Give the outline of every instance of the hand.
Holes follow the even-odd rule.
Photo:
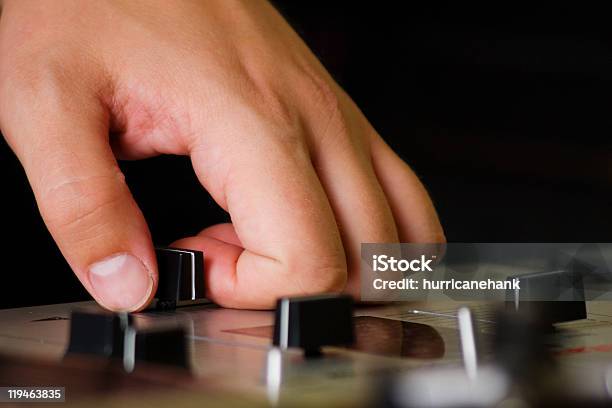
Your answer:
[[[157,284],[156,262],[148,227],[118,168],[116,159],[139,159],[161,154],[190,155],[197,176],[219,205],[229,212],[233,223],[213,226],[192,237],[178,241],[176,245],[206,251],[208,298],[227,307],[271,308],[279,295],[345,291],[359,296],[360,242],[442,242],[443,233],[428,195],[415,175],[383,141],[349,97],[343,92],[286,22],[267,2],[259,0],[156,1],[152,0],[5,0],[0,21],[0,128],[25,169],[45,223],[80,281],[100,304],[112,310],[140,310],[150,302]]]

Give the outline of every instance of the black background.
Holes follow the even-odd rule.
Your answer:
[[[424,5],[419,2],[298,2],[286,0],[274,2],[366,114],[378,131],[415,170],[431,193],[449,241],[480,242],[610,242],[612,166],[610,101],[612,94],[612,42],[605,10],[540,7],[516,8]],[[2,232],[0,274],[0,308],[78,300],[88,298],[63,259],[42,223],[22,168],[4,142],[0,142],[0,162],[2,178]],[[198,184],[187,158],[165,157],[121,164],[129,184],[148,221],[156,243],[163,244],[198,231],[208,225],[229,219]]]

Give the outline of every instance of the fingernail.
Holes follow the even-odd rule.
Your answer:
[[[152,277],[142,261],[128,253],[118,253],[93,264],[89,267],[89,279],[96,298],[104,307],[118,311],[131,311],[139,309],[150,295],[153,285]]]

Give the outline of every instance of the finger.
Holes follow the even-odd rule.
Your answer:
[[[326,191],[334,212],[341,234],[347,258],[348,276],[347,292],[359,299],[360,292],[361,243],[398,243],[398,235],[393,215],[383,191],[378,181],[371,163],[368,141],[364,132],[365,125],[358,111],[341,108],[339,115],[345,119],[338,122],[333,129],[328,125],[326,129],[327,135],[315,148],[313,155],[316,170]],[[350,102],[341,106],[351,107]]]
[[[386,143],[373,129],[370,135],[372,160],[376,173],[391,207],[398,229],[400,242],[433,243],[445,243],[445,238],[441,225],[432,202],[423,185],[411,169]]]
[[[330,205],[310,161],[306,147],[299,144],[298,137],[247,114],[237,117],[230,127],[221,132],[224,143],[212,143],[218,136],[212,135],[192,149],[192,160],[198,177],[219,204],[231,214],[234,229],[244,249],[211,237],[199,238],[200,248],[212,257],[214,264],[210,271],[210,298],[222,305],[233,307],[270,308],[274,305],[276,298],[294,294],[316,293],[341,290],[346,279],[346,262],[339,234]]]
[[[244,248],[232,224],[230,223],[223,223],[221,224],[214,225],[205,229],[198,234],[200,236],[206,236],[239,247]]]
[[[115,160],[108,143],[108,116],[97,100],[71,87],[65,87],[56,81],[39,81],[36,87],[24,87],[11,94],[12,102],[2,115],[3,132],[24,167],[34,192],[42,217],[63,254],[81,282],[96,300],[107,309],[130,311],[142,309],[151,299],[157,284],[155,257],[148,229],[142,214],[133,199]]]
[[[239,241],[232,224],[220,224],[202,230],[197,236],[184,238],[172,243],[174,247],[195,249],[204,252],[205,268],[205,279],[206,297],[210,299],[218,299],[220,294],[230,293],[234,291],[236,263],[244,250]]]

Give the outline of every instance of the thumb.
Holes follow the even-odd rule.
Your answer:
[[[97,99],[74,92],[63,92],[57,85],[44,86],[42,90],[23,92],[13,97],[10,108],[3,112],[2,129],[8,142],[16,153],[25,169],[43,219],[63,254],[83,285],[102,306],[112,310],[133,311],[142,309],[150,302],[157,285],[157,269],[153,247],[147,225],[125,182],[108,142],[108,115]]]

